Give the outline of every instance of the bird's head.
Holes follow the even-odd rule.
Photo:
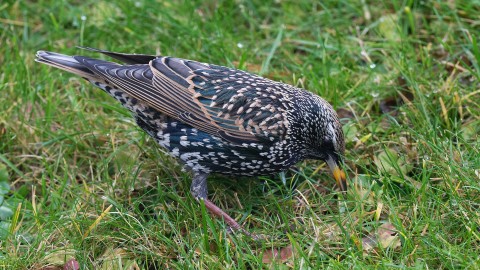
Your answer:
[[[301,135],[305,145],[306,158],[326,161],[338,185],[342,191],[347,191],[347,186],[346,177],[342,167],[342,162],[345,150],[344,137],[341,124],[335,111],[329,103],[315,95],[302,102],[302,111],[301,116],[302,120]]]

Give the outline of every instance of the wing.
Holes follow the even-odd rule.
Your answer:
[[[266,139],[273,141],[279,139],[285,135],[288,124],[286,113],[287,109],[282,101],[287,98],[284,94],[285,85],[256,76],[243,71],[181,59],[168,57],[159,57],[153,60],[147,65],[120,65],[109,62],[76,56],[75,59],[86,66],[96,74],[113,83],[125,92],[159,111],[190,125],[193,127],[236,144],[253,143]]]
[[[230,136],[239,137],[249,134],[259,138],[266,138],[273,140],[284,136],[288,127],[286,102],[284,102],[288,97],[285,96],[285,85],[256,76],[243,71],[217,66],[210,65],[208,69],[196,70],[193,73],[188,79],[190,83],[189,90],[194,92],[194,96],[206,109],[207,115],[217,124],[222,127],[220,131]]]

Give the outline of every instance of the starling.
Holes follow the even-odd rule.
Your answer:
[[[344,136],[336,113],[330,104],[320,97],[309,92],[283,83],[277,82],[243,71],[221,66],[172,57],[137,54],[124,54],[89,48],[82,48],[102,53],[122,62],[122,64],[80,56],[69,56],[52,52],[38,51],[35,60],[80,76],[104,91],[117,100],[132,113],[136,123],[173,157],[177,158],[192,175],[191,193],[198,200],[203,200],[206,208],[213,214],[224,219],[231,229],[244,231],[237,222],[207,198],[207,178],[212,172],[227,175],[251,176],[268,175],[284,171],[298,162],[307,159],[323,160],[328,164],[340,189],[346,191],[345,174],[340,168],[344,151]]]

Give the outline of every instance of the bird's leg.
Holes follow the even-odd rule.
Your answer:
[[[203,200],[206,208],[208,210],[215,216],[223,218],[224,220],[233,231],[240,231],[254,239],[259,239],[256,235],[251,234],[242,228],[243,227],[239,224],[231,217],[207,198],[207,179],[208,173],[194,173],[193,180],[191,186],[191,192],[195,199],[199,200]]]
[[[191,193],[194,197],[194,198],[198,200],[203,199],[207,199],[207,180],[208,174],[206,173],[193,173],[193,178],[190,189]]]

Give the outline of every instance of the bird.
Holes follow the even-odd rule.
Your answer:
[[[345,146],[341,123],[333,107],[324,99],[312,92],[241,70],[228,67],[168,56],[119,53],[87,47],[79,48],[106,55],[120,62],[113,62],[82,56],[72,56],[46,51],[37,51],[35,61],[78,75],[119,101],[123,107],[130,111],[139,127],[155,140],[169,155],[177,159],[192,176],[190,191],[195,200],[202,201],[209,212],[225,221],[232,231],[238,230],[253,237],[234,219],[208,199],[207,178],[212,174],[254,177],[284,172],[297,163],[306,159],[322,160],[328,165],[338,186],[344,193],[347,189],[346,175],[342,168]]]

